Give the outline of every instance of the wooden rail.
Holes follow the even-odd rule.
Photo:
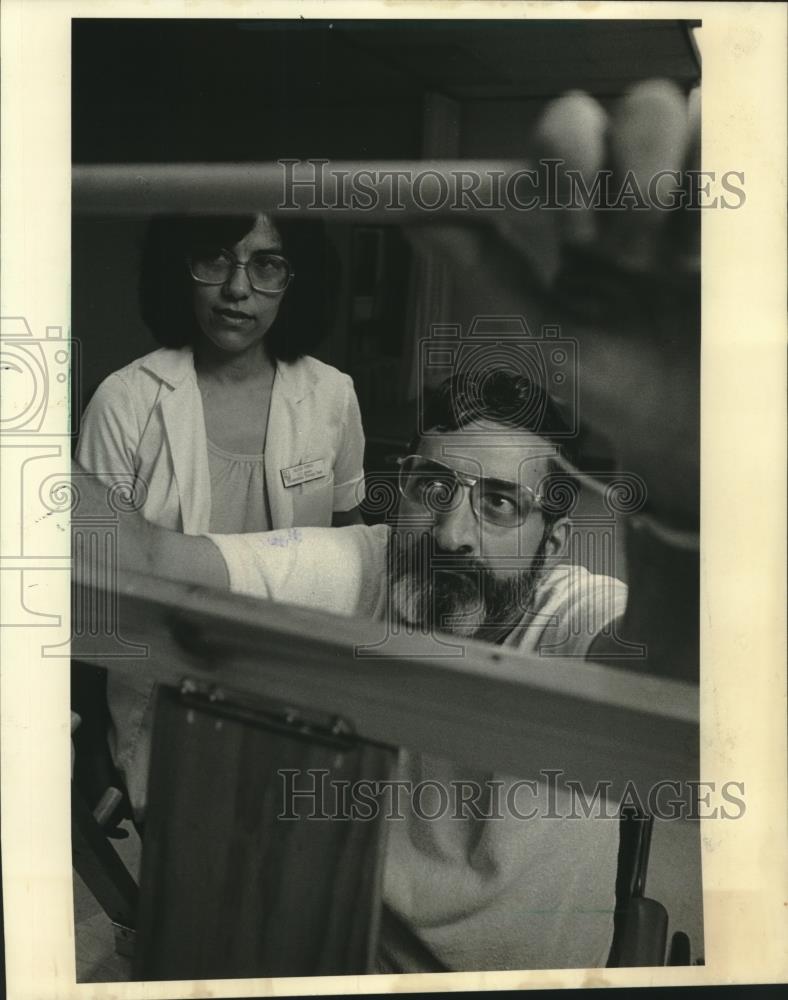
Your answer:
[[[316,160],[264,163],[159,163],[76,165],[72,168],[72,206],[75,213],[142,216],[157,213],[232,214],[264,209],[337,221],[350,218],[377,224],[428,221],[436,217],[467,218],[483,206],[502,205],[507,191],[523,203],[536,192],[533,183],[521,173],[531,168],[527,162],[490,160],[341,161]]]
[[[340,717],[365,739],[431,753],[511,775],[538,779],[541,769],[557,770],[591,790],[597,781],[610,781],[617,791],[631,781],[643,797],[658,780],[686,782],[698,778],[698,688],[691,684],[647,674],[641,664],[632,670],[573,660],[521,655],[514,650],[446,636],[444,646],[418,636],[388,635],[383,623],[371,623],[142,576],[127,575],[113,599],[89,586],[90,593],[75,593],[75,599],[95,602],[93,607],[110,607],[117,600],[116,628],[124,640],[147,646],[147,656],[118,657],[116,643],[110,656],[102,647],[104,630],[72,640],[72,656],[118,671],[142,673],[170,686],[180,686],[186,678],[236,695],[270,699],[285,705]]]

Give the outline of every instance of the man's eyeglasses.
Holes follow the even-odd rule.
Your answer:
[[[289,263],[286,258],[278,254],[257,252],[245,262],[240,262],[231,251],[224,249],[216,251],[194,254],[187,261],[192,278],[199,283],[209,285],[223,285],[228,281],[235,270],[239,268],[245,271],[252,289],[266,294],[279,294],[284,291],[294,276]]]
[[[477,519],[481,522],[504,527],[517,527],[523,524],[532,508],[540,505],[542,497],[528,486],[497,479],[472,477],[440,462],[417,455],[410,455],[398,460],[399,468],[398,485],[401,495],[407,500],[437,514],[447,513],[458,508],[462,501],[460,486],[469,487],[471,507]]]

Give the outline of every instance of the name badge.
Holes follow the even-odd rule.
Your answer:
[[[288,468],[280,469],[284,487],[289,488],[327,476],[326,465],[326,459],[319,459],[313,461],[294,466]]]

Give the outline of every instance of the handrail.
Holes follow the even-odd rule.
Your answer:
[[[239,695],[263,697],[301,708],[334,714],[351,722],[357,734],[377,742],[403,746],[514,776],[538,778],[544,770],[562,770],[562,780],[578,780],[589,795],[597,782],[608,781],[620,793],[629,782],[644,797],[657,782],[698,780],[698,688],[692,684],[644,673],[641,660],[636,671],[573,659],[528,655],[497,646],[446,635],[446,646],[430,637],[390,633],[384,625],[136,574],[127,574],[110,595],[97,593],[96,584],[76,583],[75,600],[91,600],[97,608],[115,606],[116,629],[126,642],[147,646],[146,657],[102,653],[103,629],[72,639],[72,656],[98,663],[113,671],[142,674],[176,687],[188,679]]]

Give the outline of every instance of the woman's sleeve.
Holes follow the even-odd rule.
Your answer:
[[[362,502],[365,496],[363,466],[365,442],[359,406],[352,379],[347,375],[345,403],[341,432],[341,437],[334,465],[334,478],[333,511],[351,511]]]
[[[83,415],[80,433],[75,456],[77,463],[87,471],[94,473],[105,483],[117,482],[119,476],[136,475],[135,459],[138,441],[136,414],[131,394],[125,382],[117,373],[113,373],[100,384]]]

